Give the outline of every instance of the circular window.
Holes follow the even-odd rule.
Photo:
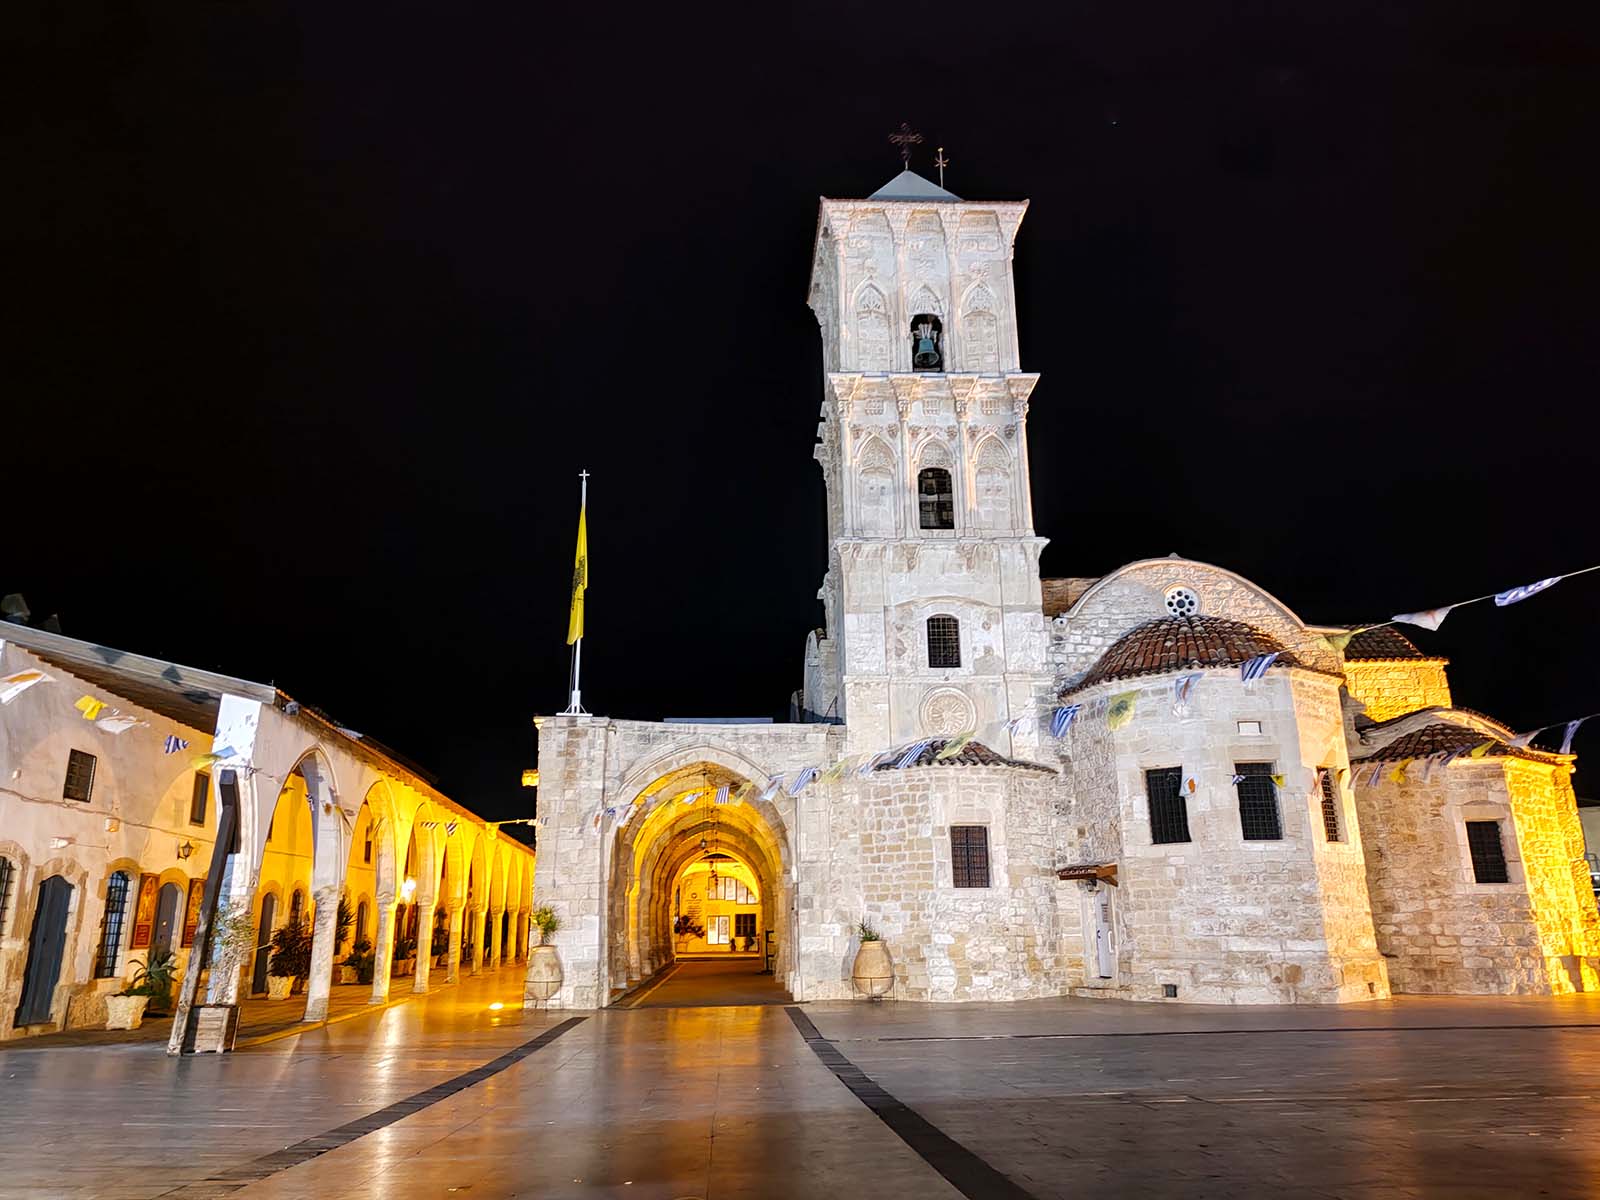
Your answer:
[[[1199,601],[1196,594],[1188,588],[1177,587],[1169,590],[1165,597],[1165,605],[1170,614],[1177,616],[1192,616],[1198,613],[1199,607]]]

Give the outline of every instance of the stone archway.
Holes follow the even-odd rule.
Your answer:
[[[734,756],[706,747],[677,752],[672,759],[637,773],[625,791],[608,845],[601,963],[606,987],[602,1002],[651,977],[673,961],[674,885],[689,863],[705,854],[701,839],[718,844],[753,874],[760,898],[757,940],[764,946],[770,929],[775,952],[774,975],[791,991],[795,957],[791,931],[793,902],[792,860],[787,828],[775,806],[754,794],[767,774]],[[743,802],[733,802],[732,795],[747,784],[752,785]],[[727,803],[715,803],[725,787]]]

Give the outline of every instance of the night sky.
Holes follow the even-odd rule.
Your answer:
[[[822,392],[818,330],[805,302],[817,196],[865,197],[900,169],[887,135],[905,120],[929,138],[912,162],[927,175],[942,144],[958,196],[1032,200],[1016,246],[1023,366],[1043,374],[1029,413],[1034,499],[1046,576],[1092,575],[1170,551],[1241,571],[1312,621],[1376,621],[1600,562],[1594,515],[1600,192],[1595,143],[1599,41],[1579,32],[1450,7],[1315,6],[1336,17],[1243,19],[1237,6],[1062,5],[1024,24],[1022,6],[640,6],[195,5],[115,2],[7,16],[16,94],[4,121],[5,384],[0,423],[9,503],[0,543],[0,584],[75,636],[273,683],[430,767],[450,795],[491,817],[528,813],[517,773],[535,759],[531,717],[565,705],[565,625],[580,466],[591,470],[587,707],[617,717],[785,714],[825,565],[823,485],[811,452]],[[1413,640],[1451,658],[1456,701],[1523,728],[1600,709],[1600,572],[1505,610],[1478,604]],[[1600,720],[1576,748],[1600,756]]]

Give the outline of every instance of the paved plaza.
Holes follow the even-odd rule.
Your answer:
[[[589,1012],[521,1011],[518,969],[466,980],[413,1001],[218,1057],[167,1058],[156,1044],[0,1048],[0,1197],[240,1198],[539,1197],[906,1197],[1261,1196],[1596,1196],[1600,1183],[1600,999],[1415,999],[1339,1008],[1206,1008],[1063,1000],[992,1006],[750,1003],[743,973],[683,967],[636,1008]],[[718,985],[746,1003],[720,1007],[704,1001]]]

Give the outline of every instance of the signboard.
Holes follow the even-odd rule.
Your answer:
[[[192,946],[195,938],[205,883],[204,877],[191,879],[188,885],[188,893],[180,944],[183,948]]]
[[[153,874],[141,874],[136,902],[132,937],[130,949],[145,949],[151,946],[157,907],[157,893],[159,877]]]

